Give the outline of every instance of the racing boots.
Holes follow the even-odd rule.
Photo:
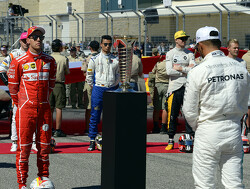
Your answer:
[[[95,141],[96,140],[91,140],[90,143],[90,147],[89,145],[88,151],[92,151],[95,150],[95,144],[96,146]]]
[[[164,149],[167,150],[172,150],[174,146],[174,140],[170,138],[168,142],[168,146]]]

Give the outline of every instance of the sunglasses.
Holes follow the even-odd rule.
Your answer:
[[[182,38],[177,38],[183,41],[187,41],[188,39],[188,37],[180,37]]]
[[[112,45],[112,43],[103,43],[105,47],[109,45],[110,48]]]
[[[39,35],[31,35],[33,36],[29,36],[29,38],[35,40],[35,41],[39,38],[41,41],[44,40],[45,36]]]
[[[26,39],[22,39],[21,41],[25,44],[27,43]]]

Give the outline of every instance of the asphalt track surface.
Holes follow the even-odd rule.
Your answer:
[[[101,153],[80,153],[78,154],[50,154],[50,179],[54,182],[56,189],[101,189]],[[192,154],[180,153],[147,153],[146,170],[146,189],[177,189],[181,188],[186,189],[190,189],[194,188],[192,173]],[[0,154],[0,189],[17,189],[18,187],[16,180],[15,154]],[[245,154],[243,165],[244,183],[246,188],[250,189],[250,154]],[[37,177],[36,156],[35,154],[31,154],[29,164],[29,176],[27,182],[28,185]],[[64,138],[56,138],[56,142],[88,142],[89,138],[86,136],[77,136],[69,135]],[[147,134],[147,142],[168,142],[168,136],[159,134]],[[77,110],[72,111],[68,107],[63,113],[63,117],[71,117],[77,111],[79,116],[84,116],[84,110]],[[10,143],[11,139],[7,139],[7,135],[0,135],[0,143]],[[220,181],[220,177],[218,175],[217,184],[218,189],[224,188]],[[152,109],[148,109],[148,117],[152,117]],[[133,146],[130,148],[139,148],[141,147],[136,145],[136,138]],[[175,138],[176,142],[180,135],[179,133]]]

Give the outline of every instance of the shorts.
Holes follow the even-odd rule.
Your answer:
[[[66,104],[66,91],[65,84],[63,83],[55,83],[55,86],[51,94],[50,95],[49,101],[50,103],[51,108],[56,108],[60,109],[65,108]]]
[[[91,109],[91,99],[92,89],[90,85],[85,82],[84,89],[83,88],[84,96],[84,108],[87,109]]]
[[[161,110],[165,109],[165,106],[166,96],[169,84],[167,83],[155,83],[154,93],[153,104],[155,110]]]

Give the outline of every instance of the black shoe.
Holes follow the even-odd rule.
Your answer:
[[[89,130],[87,129],[83,132],[85,133],[89,133]]]
[[[160,131],[159,127],[154,127],[152,131],[152,133],[159,133]]]
[[[77,109],[77,107],[72,105],[72,109]]]
[[[160,132],[160,134],[167,134],[168,132],[167,133],[167,128],[164,126],[162,126]]]
[[[62,132],[64,131],[60,130],[56,130],[53,136],[56,137],[66,137],[66,134]]]
[[[95,150],[95,141],[93,140],[90,141],[90,147],[89,145],[88,151],[92,151]]]
[[[52,135],[53,137],[56,130],[53,128],[52,129]]]
[[[79,105],[78,108],[79,109],[84,109],[84,106],[83,105]]]

